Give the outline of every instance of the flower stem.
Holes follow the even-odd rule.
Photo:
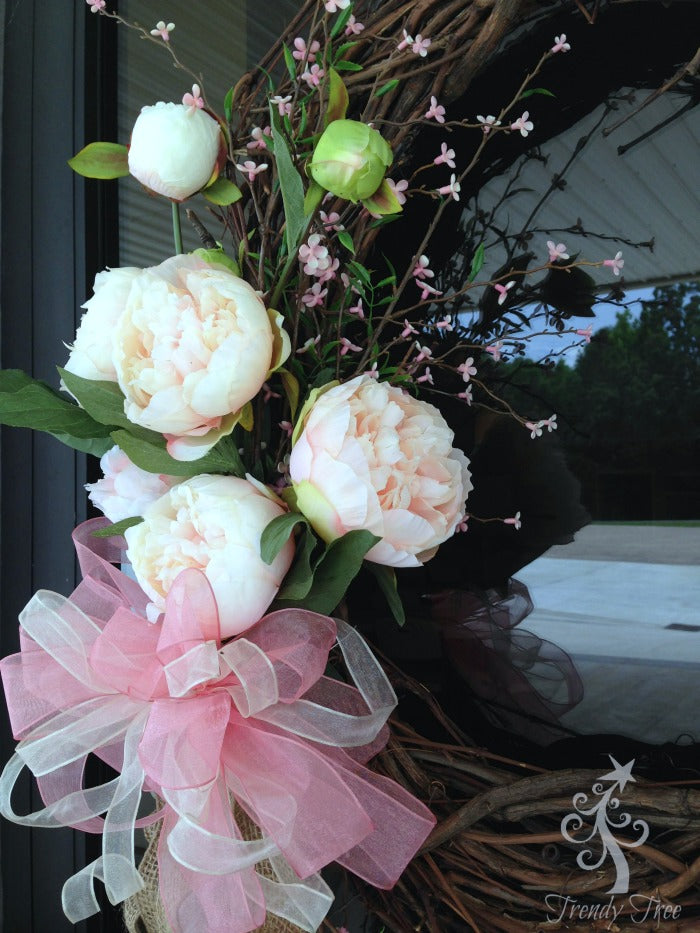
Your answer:
[[[182,242],[182,236],[179,209],[179,204],[172,200],[172,215],[173,233],[175,249],[175,254],[181,254],[184,252]]]

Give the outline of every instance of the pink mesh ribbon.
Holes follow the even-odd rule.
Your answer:
[[[98,518],[75,529],[74,539],[84,578],[69,600],[45,590],[36,594],[21,614],[21,652],[3,660],[0,666],[17,750],[0,777],[0,813],[21,824],[48,827],[68,826],[103,835],[102,856],[65,882],[63,910],[73,923],[98,912],[93,879],[102,879],[111,903],[119,903],[143,887],[134,862],[134,829],[163,818],[159,852],[160,889],[173,933],[245,933],[262,925],[268,910],[311,932],[319,928],[333,897],[317,872],[334,860],[378,887],[391,888],[434,824],[433,814],[399,785],[366,769],[365,762],[387,742],[386,719],[397,702],[392,688],[363,639],[346,623],[300,609],[272,612],[244,634],[222,646],[215,598],[202,572],[183,570],[169,593],[165,613],[155,625],[145,621],[146,597],[135,582],[109,563],[120,559],[119,549],[90,533],[106,523]],[[46,808],[23,817],[12,812],[11,791],[24,765],[36,776]],[[96,788],[83,788],[83,772],[88,754],[95,753],[120,772],[118,777]],[[329,650],[338,642],[354,686],[324,677]],[[261,840],[244,841],[232,814],[232,796],[263,831]],[[143,791],[155,791],[166,803],[162,810],[137,819]],[[276,881],[258,874],[254,866],[264,858],[273,866]]]

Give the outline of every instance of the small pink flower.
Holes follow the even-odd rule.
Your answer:
[[[455,529],[455,533],[464,533],[468,531],[468,526],[467,515],[466,517],[457,525]]]
[[[355,16],[351,14],[348,20],[347,25],[345,31],[345,36],[358,35],[366,28],[361,22],[356,21]]]
[[[373,379],[378,379],[379,377],[378,365],[376,361],[374,361],[370,370],[366,371],[363,375],[365,375]]]
[[[319,270],[316,274],[320,283],[322,284],[335,279],[337,275],[337,271],[339,267],[339,261],[336,257],[328,264],[327,268]]]
[[[263,130],[259,127],[254,127],[251,133],[252,141],[246,144],[249,150],[257,149],[267,150],[267,145],[266,138],[270,139],[272,134],[270,126],[266,126]]]
[[[529,111],[524,111],[521,117],[520,117],[509,126],[512,131],[519,131],[524,138],[534,129],[534,124],[529,119]]]
[[[584,329],[578,329],[574,332],[579,336],[584,337],[586,345],[590,343],[592,334],[592,325],[590,325]]]
[[[468,383],[471,377],[477,373],[477,367],[473,365],[474,361],[473,357],[469,357],[464,363],[457,367],[457,371],[461,373],[464,382]]]
[[[284,97],[277,95],[270,98],[270,102],[278,107],[278,111],[280,116],[290,115],[292,106],[291,104],[292,96],[288,95]]]
[[[323,245],[323,236],[319,234],[313,234],[309,236],[307,243],[300,245],[298,253],[300,261],[304,263],[304,272],[308,275],[316,276],[328,269],[331,263],[327,247]]]
[[[322,289],[321,283],[317,282],[312,285],[305,293],[302,297],[302,302],[309,308],[323,305],[328,289]]]
[[[286,433],[288,437],[291,437],[293,430],[293,425],[288,421],[284,420],[279,423],[279,427]]]
[[[266,163],[257,164],[251,160],[247,160],[241,164],[236,164],[236,168],[242,173],[247,175],[249,183],[252,184],[255,179],[256,175],[268,169],[268,164]]]
[[[320,44],[317,40],[313,40],[308,48],[304,39],[300,37],[296,37],[293,42],[295,49],[292,53],[293,57],[299,61],[306,61],[310,63],[316,62],[316,54],[320,49]]]
[[[443,331],[450,332],[454,330],[452,319],[451,315],[447,315],[445,318],[440,321],[436,322],[435,326],[437,330]]]
[[[464,401],[470,406],[471,406],[473,399],[472,386],[468,385],[464,391],[457,394],[457,398],[458,398]]]
[[[525,426],[531,433],[531,438],[534,439],[542,436],[542,432],[543,424],[541,421],[536,423],[527,421],[529,422],[525,422]]]
[[[507,298],[507,294],[510,289],[516,284],[513,279],[504,285],[498,283],[494,284],[494,288],[499,293],[498,306],[503,305]]]
[[[618,251],[613,259],[607,259],[603,261],[603,266],[611,268],[616,276],[620,276],[620,271],[624,265],[624,261],[622,258],[622,252]]]
[[[421,300],[425,301],[431,296],[437,297],[443,295],[443,292],[423,281],[414,280],[416,284],[421,288]]]
[[[569,259],[570,257],[567,251],[567,247],[562,243],[555,244],[552,240],[547,240],[547,246],[549,254],[549,261],[554,262],[560,259]]]
[[[434,119],[439,123],[445,123],[445,117],[446,111],[444,107],[438,103],[436,97],[431,96],[429,109],[424,115],[426,119]]]
[[[365,316],[363,308],[363,302],[362,298],[359,298],[356,304],[352,306],[347,309],[349,314],[357,315],[358,319],[364,320]]]
[[[104,9],[106,4],[106,0],[86,0],[86,3],[90,6],[90,10],[92,13],[96,13]]]
[[[183,105],[189,107],[191,112],[193,112],[197,109],[202,109],[204,106],[204,101],[201,95],[201,91],[199,85],[195,84],[192,87],[192,93],[184,93],[182,100]]]
[[[554,42],[554,46],[549,50],[553,53],[564,52],[568,52],[571,48],[570,44],[566,40],[566,34],[562,34],[559,36],[555,36]]]
[[[421,346],[419,342],[415,341],[415,346],[418,351],[418,355],[414,359],[411,364],[415,365],[419,364],[426,359],[432,358],[432,352],[430,348],[426,346]]]
[[[401,338],[406,338],[412,335],[418,334],[418,331],[404,318],[404,328],[401,334]]]
[[[485,352],[491,354],[493,358],[496,362],[500,361],[502,355],[501,350],[503,345],[502,341],[497,341],[495,344],[485,347]]]
[[[363,348],[354,344],[346,338],[344,336],[340,341],[341,348],[340,353],[341,356],[345,356],[349,352],[360,352]]]
[[[545,419],[541,422],[542,426],[547,428],[547,431],[550,433],[558,428],[557,421],[557,415],[553,413],[549,418]]]
[[[448,147],[446,143],[442,141],[441,146],[441,154],[435,157],[433,161],[435,165],[445,164],[452,169],[456,168],[456,164],[454,160],[456,154],[454,150]]]
[[[515,530],[520,530],[522,524],[520,518],[521,514],[518,510],[514,517],[505,519],[504,518],[503,523],[507,525],[513,526]]]
[[[424,374],[416,379],[416,383],[423,383],[427,382],[431,385],[434,385],[434,381],[431,372],[430,367],[426,367]]]
[[[325,8],[328,13],[334,13],[339,10],[343,10],[347,8],[350,4],[350,0],[325,0]]]
[[[450,179],[450,183],[437,189],[437,192],[442,195],[450,195],[455,201],[459,201],[460,199],[459,193],[461,189],[460,183],[456,180],[456,176],[453,172]]]
[[[309,351],[314,347],[318,345],[321,339],[320,333],[314,338],[310,338],[306,340],[302,347],[301,347],[296,350],[296,354],[299,355],[303,354]]]
[[[165,42],[169,42],[170,38],[170,32],[175,29],[175,24],[171,22],[166,24],[164,21],[159,21],[154,29],[150,30],[150,34],[155,37],[160,36]]]
[[[397,199],[400,205],[406,204],[406,197],[404,193],[408,188],[409,182],[403,179],[396,182],[390,178],[386,178],[387,183]]]
[[[319,216],[324,228],[327,232],[334,231],[339,231],[344,229],[343,225],[339,223],[340,219],[340,215],[336,212],[332,212],[328,215],[325,211],[321,210]]]
[[[433,41],[428,38],[423,38],[419,33],[412,44],[412,51],[413,53],[422,57],[426,57],[428,53],[428,49]]]
[[[435,273],[429,268],[429,258],[425,255],[421,255],[418,259],[412,271],[413,276],[418,279],[433,278]]]
[[[359,290],[351,281],[350,277],[343,271],[340,275],[341,280],[346,290],[349,289],[355,294],[360,294]]]
[[[482,115],[477,115],[477,121],[482,124],[482,129],[484,134],[488,134],[493,127],[497,127],[501,125],[501,121],[497,120],[495,116],[491,115],[484,116]]]
[[[277,399],[282,398],[280,394],[273,391],[270,387],[266,381],[262,386],[263,394],[263,402],[266,403],[273,398]]]
[[[318,87],[326,72],[317,64],[314,64],[301,75],[301,80],[304,80],[311,87]]]
[[[397,50],[402,51],[409,46],[413,44],[415,40],[409,35],[405,29],[403,29],[403,39],[399,42],[397,46]]]

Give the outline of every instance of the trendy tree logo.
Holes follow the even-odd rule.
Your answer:
[[[577,864],[581,869],[589,871],[599,868],[609,856],[616,867],[616,881],[607,893],[614,894],[626,894],[629,889],[629,869],[623,849],[637,848],[645,842],[649,834],[649,826],[643,819],[637,819],[633,822],[629,813],[618,812],[620,805],[618,794],[622,794],[627,783],[636,781],[632,774],[633,760],[622,766],[610,755],[613,770],[601,776],[592,786],[592,794],[599,799],[593,803],[586,792],[574,794],[572,802],[576,812],[570,813],[563,818],[561,824],[561,833],[566,840],[577,845],[586,846],[577,856]],[[640,836],[634,840],[618,838],[615,833],[629,827]],[[592,818],[593,824],[588,835],[581,837],[580,833],[588,821],[583,818]],[[599,841],[597,846],[588,846],[596,837]]]

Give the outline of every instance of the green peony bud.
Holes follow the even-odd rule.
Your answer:
[[[372,196],[381,185],[387,169],[393,161],[392,150],[380,133],[363,123],[351,120],[335,120],[329,124],[319,140],[313,155],[309,171],[314,180],[322,187],[338,197],[355,202]]]

